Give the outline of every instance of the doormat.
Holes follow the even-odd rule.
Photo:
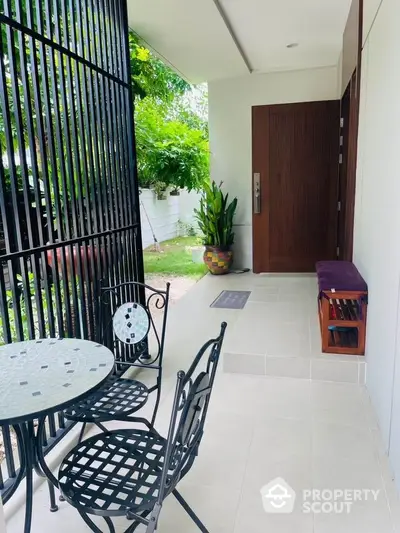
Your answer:
[[[210,306],[212,308],[238,309],[243,309],[246,304],[249,297],[252,291],[239,291],[223,290]]]

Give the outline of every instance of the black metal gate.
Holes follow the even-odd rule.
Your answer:
[[[143,281],[143,274],[133,120],[133,97],[131,87],[126,0],[0,0],[0,264],[0,344],[32,338],[61,336],[91,338],[96,336],[99,287],[131,280]],[[0,460],[5,456],[0,475],[0,490],[6,495],[18,468],[17,454],[12,449],[10,429],[3,426],[0,442]],[[67,430],[63,416],[49,417],[47,441],[48,446]]]

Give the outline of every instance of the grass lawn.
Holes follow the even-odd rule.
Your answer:
[[[161,252],[155,252],[153,245],[144,250],[144,267],[145,273],[149,273],[170,274],[178,276],[187,276],[200,279],[207,271],[205,264],[197,264],[192,261],[192,254],[189,247],[199,245],[198,237],[178,237],[161,243],[160,244]]]

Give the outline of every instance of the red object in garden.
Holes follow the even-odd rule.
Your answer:
[[[86,248],[81,244],[74,244],[70,246],[61,246],[52,250],[47,250],[47,262],[50,267],[54,267],[54,252],[56,256],[56,263],[59,273],[62,274],[62,265],[63,249],[65,254],[65,266],[69,275],[71,275],[71,261],[70,256],[71,246],[73,250],[73,262],[75,274],[78,272],[78,259],[77,248],[79,248],[82,268],[82,275],[85,276],[85,268],[84,270],[85,260],[89,264],[89,273],[91,269],[90,267],[92,259],[92,247],[88,245]],[[97,261],[98,252],[97,254],[98,246],[93,246],[94,252],[93,257],[94,261]]]

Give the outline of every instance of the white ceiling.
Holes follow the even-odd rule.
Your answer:
[[[219,0],[220,6],[253,72],[265,72],[311,68],[336,65],[341,51],[343,33],[352,0]],[[157,52],[193,83],[243,75],[250,72],[214,0],[128,0],[130,26]],[[300,43],[297,48],[287,49],[286,45],[295,42]]]
[[[129,20],[130,26],[157,52],[166,59],[182,74],[193,83],[198,83],[213,79],[236,76],[248,72],[245,65],[225,24],[212,0],[128,0]]]

